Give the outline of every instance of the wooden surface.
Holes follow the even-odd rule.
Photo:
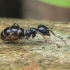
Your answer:
[[[70,70],[70,26],[69,22],[68,24],[58,24],[56,23],[51,29],[57,36],[61,36],[66,43],[68,45],[65,45],[63,41],[62,42],[59,38],[55,37],[52,33],[50,33],[51,35],[50,37],[46,37],[52,42],[50,43],[48,43],[44,41],[43,37],[39,34],[37,34],[37,35],[33,40],[30,36],[30,39],[25,41],[24,43],[24,40],[18,40],[15,42],[8,43],[10,42],[8,42],[2,43],[2,40],[0,40],[0,70]],[[49,27],[50,26],[52,22],[43,20],[33,20],[29,19],[31,20],[26,20],[12,19],[0,18],[0,32],[5,28],[8,26],[10,26],[14,23],[16,22],[17,23],[26,31],[27,28],[28,30],[27,26],[30,22],[31,27],[33,27],[38,28],[36,27],[40,24],[44,24],[44,25]]]

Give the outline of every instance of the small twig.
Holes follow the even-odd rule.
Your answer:
[[[30,24],[28,24],[28,31],[30,28]]]

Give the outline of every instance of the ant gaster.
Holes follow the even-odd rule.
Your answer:
[[[19,39],[21,39],[25,37],[24,33],[24,29],[20,27],[17,23],[15,23],[10,27],[6,27],[1,33],[1,39],[4,41],[13,41]]]

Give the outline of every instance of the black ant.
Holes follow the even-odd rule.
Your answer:
[[[38,25],[38,28],[32,28],[28,27],[28,31],[27,29],[24,35],[24,29],[20,27],[17,23],[15,23],[10,27],[8,27],[4,29],[1,33],[1,39],[4,41],[13,41],[19,39],[24,39],[22,38],[27,39],[32,35],[32,39],[33,38],[36,36],[37,32],[42,35],[46,42],[47,40],[46,36],[45,38],[46,34],[48,36],[50,36],[50,32],[55,36],[62,40],[66,45],[66,42],[61,38],[55,35],[49,28],[44,25]],[[51,25],[52,26],[54,23]]]
[[[10,27],[6,27],[1,33],[1,39],[4,41],[13,41],[19,39],[21,39],[25,37],[24,33],[24,29],[20,27],[17,23],[15,23]]]
[[[44,25],[39,25],[37,29],[35,28],[30,28],[27,30],[26,31],[25,36],[27,40],[32,34],[32,38],[34,38],[36,36],[37,32],[43,36],[44,38],[45,35],[50,36],[50,34],[48,28]]]
[[[42,25],[38,25],[38,28],[30,28],[30,26],[28,26],[28,30],[26,30],[25,37],[27,40],[32,34],[32,38],[34,38],[36,36],[37,32],[42,35],[46,42],[47,40],[48,39],[44,36],[50,36],[50,32],[55,36],[60,39],[67,45],[65,41],[60,37],[55,35],[53,31],[52,31],[47,27],[46,26],[41,24]],[[54,24],[56,23],[53,23],[50,27]]]

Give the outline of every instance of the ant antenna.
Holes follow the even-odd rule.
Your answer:
[[[47,28],[51,29],[51,27],[55,24],[68,24],[68,22],[54,22]]]
[[[62,24],[68,24],[68,22],[55,22],[53,23]]]
[[[60,37],[55,35],[54,32],[53,32],[50,30],[49,30],[54,36],[62,40],[65,44],[67,46],[66,42],[61,38]]]
[[[47,28],[51,29],[51,27],[55,24],[68,24],[68,22],[62,22],[64,23],[58,22],[54,22]],[[65,44],[67,46],[66,42],[61,38],[60,37],[55,35],[54,32],[53,32],[50,30],[49,30],[54,36],[62,40]]]
[[[53,23],[47,28],[51,29],[51,27],[56,23]]]

